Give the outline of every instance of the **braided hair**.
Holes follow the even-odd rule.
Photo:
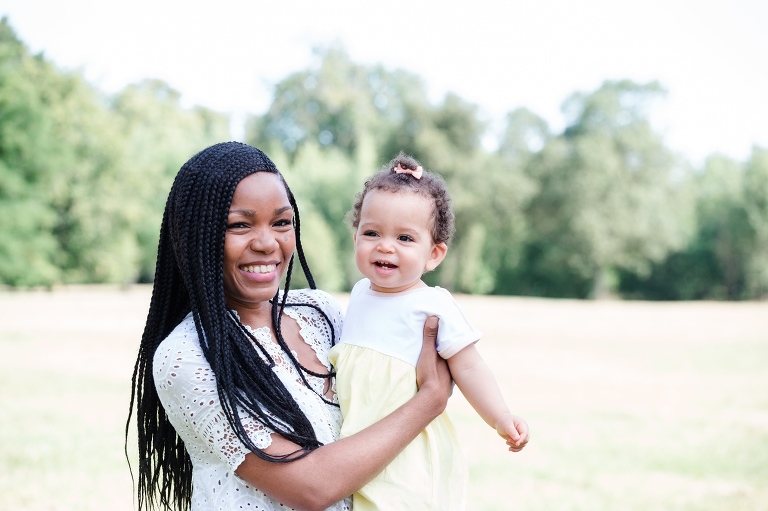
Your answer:
[[[129,427],[135,404],[138,433],[138,509],[171,508],[190,509],[192,493],[192,464],[183,442],[171,424],[156,392],[152,368],[153,357],[159,345],[191,310],[203,353],[216,376],[219,400],[228,421],[238,438],[259,458],[274,462],[287,462],[301,458],[321,445],[311,424],[282,382],[270,368],[274,362],[226,305],[223,276],[223,254],[228,212],[236,186],[245,177],[256,172],[269,172],[277,175],[284,184],[294,215],[296,254],[311,289],[316,287],[301,246],[299,212],[292,192],[272,161],[259,149],[237,142],[227,142],[212,146],[198,153],[180,168],[169,194],[161,226],[155,277],[148,315],[132,377],[132,392],[126,429],[126,457]],[[254,445],[243,426],[237,409],[250,414],[277,433],[301,447],[295,452],[279,456],[271,455]],[[304,373],[327,378],[334,375],[313,373],[299,364],[284,341],[280,319],[286,306],[311,305],[287,303],[293,264],[293,256],[287,268],[285,286],[272,300],[272,326],[280,346],[308,387]],[[261,355],[253,348],[260,347]]]
[[[356,195],[352,210],[348,211],[347,218],[352,227],[356,229],[359,225],[362,206],[366,195],[373,190],[377,190],[395,193],[409,191],[420,194],[433,202],[430,231],[434,244],[443,243],[448,245],[455,230],[455,218],[452,208],[452,202],[444,180],[440,175],[426,170],[418,180],[407,173],[398,173],[394,170],[399,166],[405,169],[415,170],[422,166],[417,160],[401,152],[365,182],[363,190]]]

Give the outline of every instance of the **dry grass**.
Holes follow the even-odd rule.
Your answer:
[[[767,511],[768,503],[768,303],[683,303],[591,302],[510,298],[458,297],[470,317],[486,334],[479,347],[504,389],[513,410],[529,419],[533,440],[521,454],[509,454],[493,430],[483,424],[457,392],[450,405],[471,461],[471,510],[563,511],[568,510],[638,510]],[[132,367],[150,296],[150,288],[138,286],[125,290],[101,287],[66,288],[52,292],[0,292],[0,510],[133,510],[131,481],[122,451]]]

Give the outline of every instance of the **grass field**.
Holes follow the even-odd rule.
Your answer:
[[[477,345],[494,371],[514,412],[527,417],[533,438],[523,453],[510,454],[492,429],[481,422],[457,391],[450,405],[471,464],[470,510],[539,511],[615,510],[620,511],[768,511],[768,303],[684,303],[604,302],[461,296],[457,298],[486,337]],[[123,453],[123,438],[132,367],[150,296],[150,288],[138,286],[125,290],[106,287],[65,288],[54,292],[0,292],[0,510],[133,510],[131,481]]]

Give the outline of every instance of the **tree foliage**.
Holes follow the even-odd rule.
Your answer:
[[[542,273],[553,267],[562,269],[555,275],[561,282],[551,282],[549,287],[557,293],[602,296],[614,291],[616,270],[628,270],[642,274],[648,272],[650,264],[661,260],[671,251],[686,243],[678,215],[670,214],[680,203],[678,190],[673,180],[674,157],[649,125],[647,103],[663,91],[654,83],[644,85],[622,81],[607,82],[591,94],[575,93],[562,107],[571,121],[562,134],[548,141],[527,167],[529,174],[539,185],[539,192],[530,203],[526,213],[532,225],[532,233],[529,257],[544,261]]]
[[[768,160],[765,149],[755,147],[749,160],[744,164],[720,155],[714,155],[708,158],[702,169],[696,170],[689,176],[687,184],[695,203],[695,229],[690,242],[656,264],[648,276],[626,275],[621,287],[625,293],[644,298],[674,300],[693,300],[697,299],[728,300],[761,298],[768,295],[768,207]]]
[[[276,83],[271,107],[247,121],[246,141],[264,149],[281,168],[299,201],[303,244],[319,285],[330,290],[347,290],[360,276],[354,265],[351,230],[344,219],[365,179],[402,150],[445,178],[453,197],[457,230],[444,264],[423,278],[455,291],[586,298],[614,295],[642,299],[752,299],[768,296],[768,149],[755,147],[745,163],[714,154],[698,169],[674,154],[649,122],[652,106],[664,98],[664,90],[656,82],[607,81],[595,90],[576,92],[562,104],[567,127],[555,133],[539,115],[523,107],[508,113],[501,133],[493,134],[479,107],[452,93],[433,103],[421,78],[409,72],[354,63],[340,46],[316,49],[314,63]],[[32,55],[4,18],[0,24],[0,284],[7,286],[51,286],[59,283],[142,282],[153,278],[157,237],[165,198],[179,166],[198,150],[229,137],[227,117],[203,108],[183,108],[179,94],[163,82],[148,79],[108,96],[90,86],[79,73],[59,70],[41,54]]]
[[[226,118],[209,111],[183,111],[178,103],[178,94],[157,82],[128,88],[115,98],[107,98],[88,84],[79,73],[61,71],[41,55],[32,55],[4,18],[0,23],[0,229],[0,283],[13,286],[49,286],[59,283],[107,282],[124,283],[152,279],[162,206],[176,170],[194,151],[227,135]]]

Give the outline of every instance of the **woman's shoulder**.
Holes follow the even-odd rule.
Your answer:
[[[191,361],[191,360],[198,361],[202,355],[202,351],[199,340],[192,313],[189,313],[171,332],[158,346],[153,357],[153,363],[156,371],[168,365],[165,362],[172,359],[178,362]]]
[[[311,289],[307,288],[305,289],[289,290],[287,303],[295,305],[308,305],[311,307],[317,307],[327,314],[341,311],[341,306],[334,296],[327,292],[319,289]]]
[[[182,320],[168,335],[161,343],[160,345],[182,343],[186,340],[191,340],[199,345],[197,332],[192,312],[189,312]]]
[[[325,346],[328,341],[332,344],[338,341],[343,323],[343,312],[337,300],[329,293],[315,289],[301,289],[289,291],[287,303],[291,305],[286,312],[305,327],[311,327],[307,332],[301,331],[306,341],[313,335],[310,331],[316,331],[317,343],[309,342],[312,344]]]

